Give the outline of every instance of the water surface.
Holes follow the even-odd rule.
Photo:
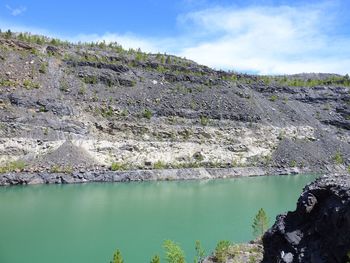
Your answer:
[[[226,239],[236,242],[244,242],[253,239],[251,227],[252,219],[260,207],[264,208],[270,217],[272,224],[276,215],[287,210],[294,210],[297,199],[305,185],[316,177],[312,175],[300,175],[296,176],[277,176],[206,181],[157,182],[71,185],[47,185],[0,188],[0,263],[17,263],[21,262],[34,263],[109,263],[115,248],[119,248],[122,252],[125,263],[148,263],[153,254],[163,255],[161,244],[166,239],[176,240],[184,249],[189,262],[192,262],[195,240],[200,240],[207,251],[213,249],[218,240]]]

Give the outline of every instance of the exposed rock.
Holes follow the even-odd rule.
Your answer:
[[[263,238],[264,250],[264,257],[263,262],[270,263],[278,262],[303,263],[345,263],[349,261],[350,243],[350,179],[349,175],[341,175],[337,176],[325,176],[318,179],[314,182],[305,187],[303,192],[298,201],[296,210],[278,216],[275,223],[271,229],[266,232]]]
[[[64,167],[71,167],[71,168],[79,166],[90,167],[96,164],[96,161],[83,149],[73,144],[69,141],[66,141],[56,149],[47,153],[42,156],[36,156],[36,159],[32,161],[37,165],[41,165],[49,167],[55,166]]]
[[[270,175],[278,175],[295,174],[296,172],[303,173],[309,172],[308,170],[284,169],[259,168],[253,167],[229,168],[224,169],[216,168],[169,169],[153,170],[110,171],[91,168],[90,170],[86,169],[82,169],[82,171],[74,170],[65,170],[68,166],[58,166],[57,169],[62,169],[62,171],[49,171],[8,173],[0,174],[0,186],[23,184],[67,184],[76,183],[99,182],[119,182],[142,181],[152,181],[161,180],[165,181],[182,180],[195,180],[214,179],[227,178],[248,177]],[[58,159],[54,158],[55,162],[59,161],[65,163],[59,157]],[[71,157],[76,160],[77,160],[77,157]]]
[[[34,167],[27,167],[29,171],[45,170],[47,165],[40,161],[41,157],[51,153],[64,141],[68,140],[83,150],[78,156],[80,160],[94,160],[93,164],[103,169],[117,163],[130,170],[150,169],[157,164],[169,168],[202,167],[207,168],[258,167],[278,169],[300,168],[315,172],[335,164],[350,166],[349,102],[350,98],[345,77],[332,74],[306,74],[269,77],[218,71],[183,58],[158,54],[147,54],[131,50],[127,52],[112,46],[70,44],[44,38],[39,41],[20,41],[15,33],[11,37],[0,34],[0,76],[0,166],[15,160],[24,160]],[[77,162],[73,170],[90,169],[89,162]],[[71,165],[72,156],[59,163],[63,167]],[[295,80],[308,86],[291,84]],[[320,85],[316,80],[324,80]],[[332,78],[339,81],[326,81]]]
[[[50,46],[50,45],[46,47],[46,52],[53,55],[59,55],[60,53],[60,52],[59,48],[58,48],[54,46]]]
[[[225,262],[226,263],[256,263],[261,261],[263,253],[263,249],[260,243],[258,242],[249,242],[251,243],[241,244],[237,244],[231,245],[228,249],[227,254],[227,258]],[[218,262],[217,258],[215,257],[215,253],[213,253],[213,254],[207,257],[200,262],[201,263],[213,263]]]

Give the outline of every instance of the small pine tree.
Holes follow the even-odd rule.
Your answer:
[[[10,29],[8,29],[5,33],[5,38],[8,39],[12,37],[12,33]]]
[[[253,229],[253,234],[258,237],[262,236],[266,231],[268,228],[269,220],[266,213],[263,208],[261,208],[256,215],[253,221],[252,227]]]
[[[58,39],[53,38],[52,40],[51,38],[50,44],[55,46],[59,44],[59,43]]]
[[[170,240],[165,240],[163,244],[164,250],[165,248],[166,261],[169,263],[185,263],[185,257],[184,252],[179,245],[174,242]]]
[[[228,252],[231,245],[230,241],[224,240],[222,240],[218,242],[216,247],[215,250],[215,257],[217,261],[217,262],[222,263],[226,262],[227,259],[229,254]]]
[[[205,253],[204,249],[203,249],[200,241],[198,239],[195,243],[195,247],[196,255],[194,261],[194,263],[197,263],[202,261],[203,258],[204,260],[205,254]]]
[[[18,35],[18,39],[22,41],[26,40],[25,39],[25,37],[23,33],[21,33]]]
[[[156,255],[151,259],[150,263],[160,263],[160,257],[157,255]]]
[[[121,253],[119,249],[117,249],[114,254],[113,256],[113,260],[109,263],[124,263]]]

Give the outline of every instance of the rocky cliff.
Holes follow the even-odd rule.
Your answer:
[[[274,225],[263,237],[264,253],[264,257],[263,262],[270,263],[274,262],[303,263],[345,263],[350,261],[350,177],[346,175],[339,176],[323,177],[306,186],[299,200],[295,211],[278,216]]]
[[[93,171],[103,169],[121,170],[156,169],[261,167],[268,168],[306,168],[312,171],[324,170],[331,165],[339,165],[346,169],[350,159],[349,135],[350,123],[349,76],[326,74],[304,74],[289,76],[255,76],[214,70],[186,59],[164,54],[147,54],[137,50],[125,50],[117,44],[73,44],[31,35],[1,33],[0,38],[0,173],[19,172],[52,172]]]

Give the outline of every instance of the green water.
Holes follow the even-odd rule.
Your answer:
[[[236,242],[243,242],[252,239],[251,226],[252,219],[261,206],[266,210],[273,222],[278,213],[295,208],[296,200],[305,184],[313,180],[316,176],[284,176],[234,179],[207,181],[157,182],[72,185],[47,185],[0,188],[0,263],[108,263],[116,247],[121,249],[125,263],[149,262],[151,256],[157,253],[163,256],[161,245],[166,238],[177,241],[184,249],[189,262],[193,262],[193,254],[195,240],[200,240],[207,251],[213,249],[218,240],[226,239]]]

